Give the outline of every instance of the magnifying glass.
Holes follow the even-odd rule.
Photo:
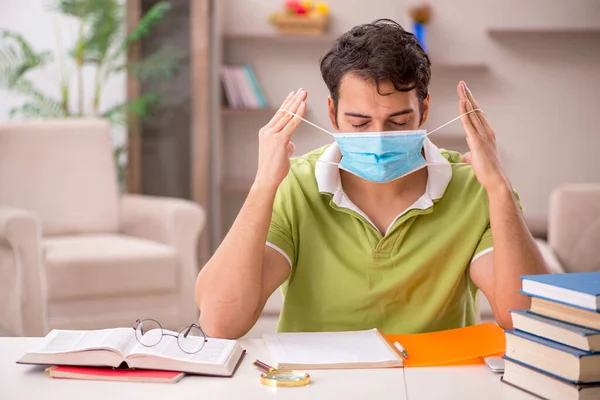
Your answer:
[[[263,371],[261,375],[261,383],[264,385],[274,387],[295,387],[308,385],[310,382],[310,374],[292,370],[278,370],[256,359],[253,363],[256,367]]]

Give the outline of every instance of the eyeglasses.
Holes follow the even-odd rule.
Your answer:
[[[161,341],[163,336],[167,336],[176,337],[179,348],[184,352],[190,354],[198,353],[204,346],[207,341],[206,335],[197,324],[192,324],[182,329],[177,336],[169,331],[164,331],[159,322],[153,319],[146,319],[142,320],[138,319],[134,328],[136,340],[145,347],[152,347],[157,345]]]

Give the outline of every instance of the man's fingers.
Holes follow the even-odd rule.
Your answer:
[[[471,164],[471,154],[472,153],[468,152],[463,155],[462,156],[462,161],[465,163]]]
[[[287,145],[288,154],[288,158],[290,158],[293,154],[295,150],[295,146],[293,142],[289,142]]]
[[[284,140],[289,140],[292,134],[300,124],[303,121],[300,119],[295,117],[281,130],[280,134]],[[298,108],[296,114],[303,118],[306,108],[306,102],[302,101]]]
[[[285,113],[281,111],[280,110],[287,109],[286,108],[294,98],[297,94],[297,91],[293,91],[288,94],[288,95],[280,107],[281,108],[275,114],[266,126],[267,128],[271,128],[283,117]]]
[[[463,93],[459,102],[459,114],[462,115],[460,119],[466,132],[468,136],[472,136],[476,134],[475,129],[468,115],[464,115],[468,112],[467,105],[466,97]]]
[[[301,90],[294,98],[290,105],[285,109],[290,112],[284,112],[282,118],[277,121],[271,129],[276,134],[282,131],[284,128],[294,117],[291,113],[297,113],[301,103],[306,99],[307,95],[306,91]]]
[[[478,117],[482,125],[488,132],[489,133],[493,132],[493,130],[486,117],[483,111],[476,111],[476,112],[472,114],[477,114]],[[475,109],[481,109],[467,85],[463,82],[466,92],[467,97]]]
[[[478,135],[482,135],[486,134],[486,131],[479,118],[476,111],[474,111],[475,109],[469,100],[466,100],[467,113],[468,112],[470,112],[467,116],[470,120],[475,130]]]

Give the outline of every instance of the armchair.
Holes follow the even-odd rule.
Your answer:
[[[197,273],[197,241],[205,223],[205,212],[196,204],[186,200],[137,195],[119,195],[112,152],[109,125],[102,120],[63,120],[0,124],[0,329],[14,335],[40,336],[55,328],[68,329],[97,329],[132,325],[137,318],[155,318],[166,328],[176,329],[197,320],[198,314],[194,299],[194,285]]]
[[[548,241],[536,238],[536,242],[542,254],[551,273],[600,271],[600,184],[570,184],[558,188],[551,193],[548,224]],[[481,318],[493,318],[492,310],[485,297],[480,292],[478,301]]]

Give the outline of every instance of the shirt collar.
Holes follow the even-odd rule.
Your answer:
[[[428,172],[427,191],[426,195],[432,200],[437,200],[442,197],[452,177],[452,171],[451,164],[442,155],[437,147],[426,137],[423,145],[425,160],[429,163],[435,163],[427,166]],[[318,159],[325,162],[317,162],[315,168],[315,176],[320,193],[329,193],[334,195],[334,203],[341,206],[336,199],[341,197],[342,189],[340,172],[338,166],[328,163],[339,163],[342,157],[338,144],[335,142],[327,148]]]

